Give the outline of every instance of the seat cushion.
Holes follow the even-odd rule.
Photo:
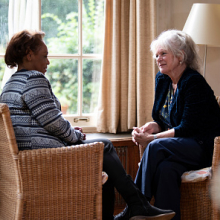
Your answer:
[[[208,168],[204,168],[199,170],[195,170],[184,172],[181,178],[182,178],[182,182],[196,182],[203,181],[209,178],[211,178],[212,173],[211,171],[211,167],[206,167]]]
[[[102,171],[102,185],[104,185],[108,179],[108,174],[106,172]]]
[[[198,182],[203,181],[209,178],[211,178],[212,174],[212,172],[211,167],[206,167],[208,168],[204,168],[199,170],[194,170],[188,171],[183,173],[181,177],[183,183],[184,182]],[[139,161],[138,166],[140,166],[140,162]]]

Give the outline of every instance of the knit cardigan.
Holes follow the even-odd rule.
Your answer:
[[[50,83],[44,75],[37,71],[32,71],[22,70],[13,74],[4,87],[0,99],[0,103],[6,103],[9,107],[12,122],[19,150],[35,149],[42,148],[54,148],[73,144],[82,139],[83,136],[80,131],[74,129],[68,121],[63,118],[60,103],[52,91]]]
[[[203,145],[206,149],[208,153],[212,153],[213,149],[214,139],[216,136],[220,136],[220,109],[215,97],[213,91],[202,75],[195,71],[189,68],[187,68],[184,72],[179,81],[177,85],[177,89],[174,96],[170,109],[170,120],[171,124],[175,131],[175,137],[188,137],[193,138],[197,140],[199,144]],[[155,99],[152,114],[153,119],[158,123],[164,131],[164,127],[162,121],[160,120],[159,113],[165,101],[165,100],[171,80],[169,76],[158,72],[156,76],[155,85]]]

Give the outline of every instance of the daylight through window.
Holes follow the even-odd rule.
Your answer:
[[[49,53],[50,64],[47,72],[47,76],[51,83],[54,92],[61,102],[63,111],[67,114],[73,114],[78,116],[83,120],[81,122],[90,121],[91,117],[95,112],[97,108],[101,68],[104,26],[104,0],[64,0],[60,1],[48,0],[41,0],[41,28],[46,33],[45,40],[48,47]]]
[[[100,83],[100,75],[101,71],[104,28],[104,0],[62,0],[58,1],[50,0],[40,0],[41,9],[40,10],[39,19],[41,26],[41,30],[46,33],[44,40],[48,47],[50,64],[47,71],[46,76],[49,80],[55,94],[61,102],[62,106],[62,110],[70,122],[76,126],[80,126],[84,125],[88,126],[93,125],[94,118],[97,108]],[[1,31],[0,36],[0,82],[1,84],[5,69],[4,56],[6,45],[9,39],[8,32],[8,18],[9,0],[1,0],[0,5],[0,27]]]

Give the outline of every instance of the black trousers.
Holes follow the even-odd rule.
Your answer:
[[[91,140],[86,140],[79,143],[79,142],[76,144],[84,143],[103,142],[104,144],[103,165],[103,171],[104,171],[108,174],[108,178],[107,182],[103,185],[102,204],[102,206],[103,220],[111,220],[113,219],[114,207],[114,188],[117,181],[119,179],[123,176],[126,176],[126,173],[123,167],[115,149],[113,145],[110,140],[104,139],[95,139]]]
[[[207,159],[207,155],[205,154],[204,147],[196,142],[194,139],[188,138],[164,138],[160,139],[157,139],[148,144],[147,148],[145,149],[135,181],[136,184],[149,201],[154,195],[155,199],[155,206],[162,209],[170,209],[175,211],[177,213],[173,219],[180,220],[180,191],[181,177],[184,172],[190,170],[194,170],[198,169],[203,168],[211,165],[206,163]]]

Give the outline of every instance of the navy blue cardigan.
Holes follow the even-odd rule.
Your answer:
[[[179,81],[177,85],[177,89],[175,94],[174,99],[171,105],[170,116],[171,124],[175,131],[175,137],[186,137],[195,138],[199,144],[203,145],[208,152],[212,154],[214,142],[214,138],[217,136],[220,136],[220,108],[217,102],[213,91],[206,81],[203,76],[196,71],[189,68],[187,68],[184,72]],[[156,76],[155,85],[155,99],[152,114],[153,119],[160,125],[164,131],[164,127],[159,117],[159,112],[164,104],[165,100],[171,80],[169,76],[158,72]]]

